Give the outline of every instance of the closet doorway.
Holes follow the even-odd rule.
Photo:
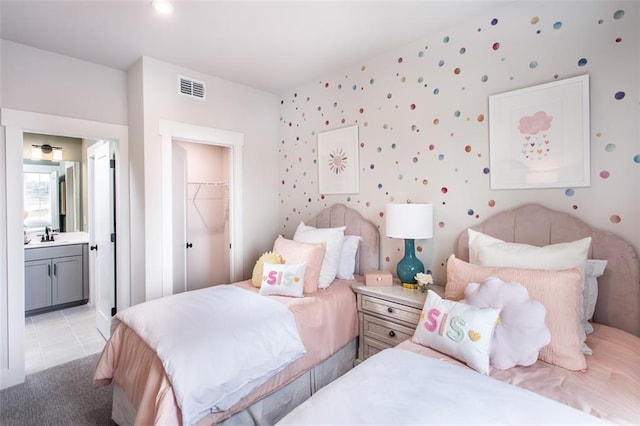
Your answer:
[[[231,283],[230,196],[231,147],[172,139],[172,198],[174,202],[172,206],[173,228],[173,293],[194,290],[218,284]]]

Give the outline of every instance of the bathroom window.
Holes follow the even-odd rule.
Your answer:
[[[59,220],[58,197],[58,171],[47,166],[25,165],[23,178],[24,182],[24,223],[26,232],[43,231],[45,227],[50,226],[55,229],[58,228]]]

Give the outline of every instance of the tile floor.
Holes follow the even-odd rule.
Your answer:
[[[95,310],[93,306],[87,305],[82,305],[76,307],[50,312],[25,318],[25,373],[29,374],[96,353],[101,351],[105,344],[105,340],[95,327]]]

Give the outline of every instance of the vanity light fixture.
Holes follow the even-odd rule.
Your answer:
[[[63,161],[63,155],[62,147],[55,147],[48,144],[41,145],[32,145],[31,160],[43,160],[43,155],[51,155],[51,161]]]
[[[169,0],[152,0],[152,5],[156,11],[160,14],[164,15],[168,15],[173,13],[173,6]]]

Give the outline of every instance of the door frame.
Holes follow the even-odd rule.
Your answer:
[[[4,173],[0,178],[0,196],[3,191],[7,201],[5,209],[0,209],[0,226],[4,232],[0,232],[0,259],[7,258],[7,268],[6,275],[0,277],[0,358],[0,389],[24,382],[25,374],[24,341],[24,251],[15,249],[23,246],[23,235],[20,231],[23,227],[23,190],[22,185],[23,145],[23,136],[25,132],[92,139],[96,140],[105,139],[115,143],[117,173],[116,178],[116,191],[119,202],[116,213],[118,239],[116,241],[117,255],[118,306],[125,307],[130,306],[130,236],[128,128],[127,126],[18,110],[3,108],[0,111],[0,124],[4,129],[4,152],[0,152],[0,175],[4,168]],[[2,147],[0,139],[0,151]]]
[[[242,276],[243,260],[242,197],[242,149],[244,141],[244,133],[235,132],[167,120],[160,120],[158,127],[162,142],[162,229],[171,230],[173,225],[172,202],[172,144],[174,139],[190,142],[221,146],[230,148],[230,191],[229,208],[231,213],[229,218],[230,236],[230,282],[236,281]],[[173,294],[173,232],[163,232],[162,236],[163,258],[162,283],[162,296]]]

